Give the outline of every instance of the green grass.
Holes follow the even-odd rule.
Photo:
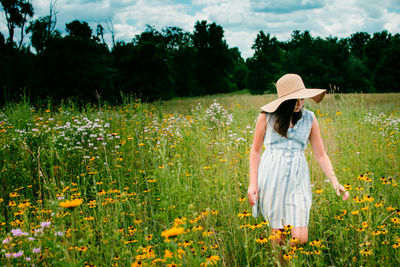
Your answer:
[[[120,106],[86,106],[80,109],[73,103],[66,103],[58,107],[34,108],[26,101],[6,105],[0,115],[0,241],[0,265],[85,265],[105,266],[114,265],[195,266],[211,264],[226,266],[262,266],[280,265],[279,254],[283,255],[289,265],[300,266],[399,265],[400,235],[399,152],[400,94],[371,94],[327,95],[319,105],[307,100],[306,107],[314,112],[319,122],[325,147],[341,183],[349,187],[350,199],[344,203],[337,197],[314,158],[310,146],[305,153],[310,167],[313,199],[309,230],[309,243],[295,250],[287,245],[276,247],[269,241],[261,245],[260,240],[271,238],[268,227],[261,217],[256,219],[248,216],[251,210],[246,199],[249,172],[248,161],[256,118],[260,107],[276,96],[255,96],[242,93],[178,99],[150,104],[128,99]],[[83,203],[73,208],[60,207],[60,202],[72,199],[82,199]],[[161,234],[167,229],[178,229],[178,235],[167,239]]]

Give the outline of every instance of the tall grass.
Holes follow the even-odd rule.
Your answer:
[[[267,222],[250,217],[250,208],[245,198],[248,184],[248,160],[256,118],[260,107],[275,96],[255,96],[242,94],[179,99],[149,105],[129,98],[121,106],[88,106],[79,108],[72,102],[56,107],[33,108],[27,101],[6,105],[0,115],[1,196],[0,235],[1,244],[0,264],[11,266],[17,264],[53,265],[58,264],[109,266],[126,265],[194,266],[215,265],[231,266],[310,265],[322,266],[331,265],[398,265],[400,241],[399,190],[399,94],[365,95],[328,95],[321,104],[306,102],[306,107],[314,112],[319,122],[324,143],[339,179],[351,193],[350,201],[343,202],[336,195],[320,169],[309,147],[306,152],[311,174],[313,202],[309,227],[309,244],[293,249],[287,244],[280,247],[273,246]],[[80,200],[84,201],[68,204],[65,200]],[[283,264],[279,255],[283,255]]]

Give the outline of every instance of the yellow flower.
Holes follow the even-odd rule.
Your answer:
[[[376,230],[372,232],[372,235],[376,236],[381,234],[382,232],[378,230]]]
[[[365,201],[371,202],[375,199],[368,195],[364,196],[363,199]]]
[[[239,218],[242,218],[247,217],[252,215],[246,211],[244,211],[244,212],[237,215]]]
[[[400,247],[400,243],[396,243],[391,246],[395,249],[396,249]]]
[[[173,237],[181,234],[184,232],[184,228],[182,227],[173,227],[173,228],[163,231],[161,235],[162,236],[165,238]]]
[[[364,249],[360,251],[360,254],[364,256],[367,256],[372,255],[372,248],[371,250],[365,249]]]
[[[257,224],[257,223],[253,225],[250,225],[248,226],[249,228],[255,230],[253,229],[260,228],[264,225],[260,224]]]
[[[323,191],[323,189],[318,189],[314,192],[317,194],[321,194]]]
[[[141,261],[137,261],[133,263],[132,262],[131,267],[144,266],[144,263]]]
[[[262,244],[269,242],[267,241],[269,240],[263,237],[261,237],[257,239],[256,242]]]
[[[205,231],[201,234],[204,236],[208,236],[207,237],[213,234],[213,231],[209,230],[211,231]]]
[[[83,199],[75,199],[73,200],[67,200],[59,203],[59,206],[65,208],[74,208],[82,204],[83,203]]]
[[[206,258],[206,262],[200,264],[200,266],[203,266],[214,265],[218,263],[216,262],[220,260],[220,257],[216,255],[212,255]]]
[[[166,248],[164,258],[172,258],[173,257],[173,253],[171,252],[167,249]]]
[[[353,211],[351,211],[351,214],[354,215],[358,215],[359,213],[359,211],[357,210]]]
[[[289,261],[292,257],[292,256],[288,254],[284,254],[283,257],[285,261]]]
[[[398,224],[400,224],[400,219],[396,217],[390,219],[393,223]]]

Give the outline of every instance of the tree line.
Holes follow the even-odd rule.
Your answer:
[[[399,92],[400,71],[400,34],[393,35],[387,31],[377,32],[371,35],[364,32],[357,32],[346,38],[328,37],[324,38],[311,36],[310,31],[294,31],[288,41],[280,41],[275,37],[260,30],[252,46],[254,53],[251,58],[243,59],[238,48],[229,46],[224,38],[224,31],[222,26],[204,21],[197,21],[192,32],[188,32],[178,27],[167,27],[160,31],[149,25],[141,34],[136,35],[130,42],[115,41],[113,27],[107,27],[112,35],[112,44],[110,48],[104,40],[105,29],[100,23],[94,31],[85,21],[74,20],[65,24],[66,34],[62,35],[56,28],[56,18],[55,1],[51,1],[49,15],[32,20],[34,11],[30,0],[0,0],[7,23],[8,35],[0,32],[0,85],[3,102],[25,93],[33,100],[49,97],[55,100],[74,98],[81,102],[96,101],[100,98],[112,102],[121,101],[121,95],[132,95],[146,101],[163,100],[179,96],[198,96],[217,93],[224,93],[247,89],[254,94],[275,92],[274,82],[285,73],[299,73],[308,87],[325,88],[335,92]],[[24,42],[25,35],[29,36],[30,43]],[[15,32],[20,33],[19,40],[15,40]]]

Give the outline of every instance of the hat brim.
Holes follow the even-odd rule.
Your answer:
[[[270,113],[274,112],[279,106],[282,103],[287,100],[294,99],[312,98],[316,103],[318,103],[322,100],[326,93],[326,89],[311,89],[306,88],[298,90],[297,91],[287,95],[279,98],[261,107],[261,110]]]

